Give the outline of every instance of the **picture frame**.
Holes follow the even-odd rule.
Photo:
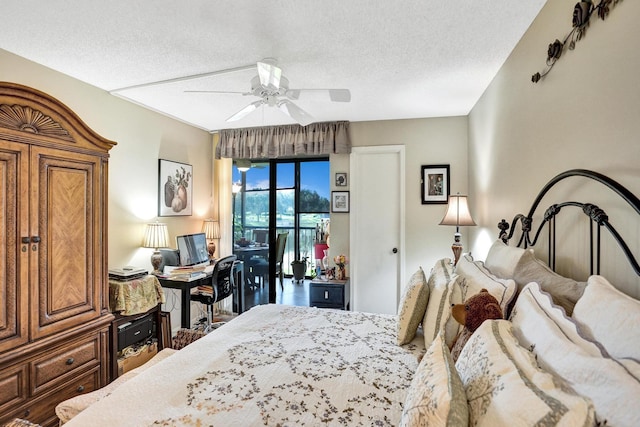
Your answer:
[[[331,211],[338,213],[349,213],[349,191],[331,191]]]
[[[159,159],[158,186],[158,216],[192,216],[193,186],[193,169],[191,165],[163,159]]]
[[[448,198],[450,194],[450,166],[447,164],[443,164],[439,165],[421,165],[421,190],[422,204],[444,204],[448,203]]]
[[[348,185],[347,178],[347,173],[343,172],[340,172],[335,174],[335,185],[339,187]]]

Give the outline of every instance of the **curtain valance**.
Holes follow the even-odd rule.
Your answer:
[[[215,155],[216,159],[225,158],[244,159],[277,158],[315,155],[342,154],[351,152],[351,144],[348,131],[349,122],[345,121],[331,122],[313,123],[304,127],[297,125],[291,125],[221,130],[220,136]]]

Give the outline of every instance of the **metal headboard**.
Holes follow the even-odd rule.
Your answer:
[[[640,215],[640,200],[626,188],[614,180],[597,172],[581,169],[574,169],[558,174],[545,185],[536,198],[527,215],[520,214],[516,215],[510,225],[504,218],[498,225],[500,232],[500,238],[506,243],[511,240],[516,229],[516,225],[520,222],[522,234],[518,241],[517,246],[526,248],[535,245],[544,226],[548,225],[549,236],[548,241],[549,266],[555,270],[556,240],[556,217],[563,207],[579,207],[590,219],[590,274],[600,274],[601,246],[601,231],[603,227],[609,232],[621,249],[635,272],[640,276],[640,266],[636,258],[622,237],[610,222],[608,216],[601,208],[594,204],[571,201],[551,205],[544,213],[542,222],[538,227],[532,240],[531,235],[533,223],[533,217],[542,199],[551,188],[559,182],[567,178],[576,176],[589,178],[609,188],[624,200]]]

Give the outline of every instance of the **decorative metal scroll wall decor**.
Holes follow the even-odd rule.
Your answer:
[[[532,75],[532,82],[536,83],[550,72],[555,63],[561,56],[566,46],[570,50],[574,49],[577,41],[581,40],[585,33],[592,15],[595,11],[598,17],[603,20],[607,17],[613,7],[623,0],[602,0],[595,6],[591,0],[587,1],[580,1],[574,6],[572,23],[573,27],[569,34],[561,41],[557,39],[552,43],[548,47],[546,63],[548,68],[542,73],[538,72]]]

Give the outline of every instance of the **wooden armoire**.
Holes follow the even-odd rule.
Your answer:
[[[107,254],[107,206],[108,152],[116,144],[101,137],[87,127],[77,115],[58,100],[34,89],[16,84],[0,82],[0,425],[16,416],[47,426],[58,425],[54,410],[58,403],[73,396],[100,388],[109,381],[109,325],[113,318],[108,309]]]

